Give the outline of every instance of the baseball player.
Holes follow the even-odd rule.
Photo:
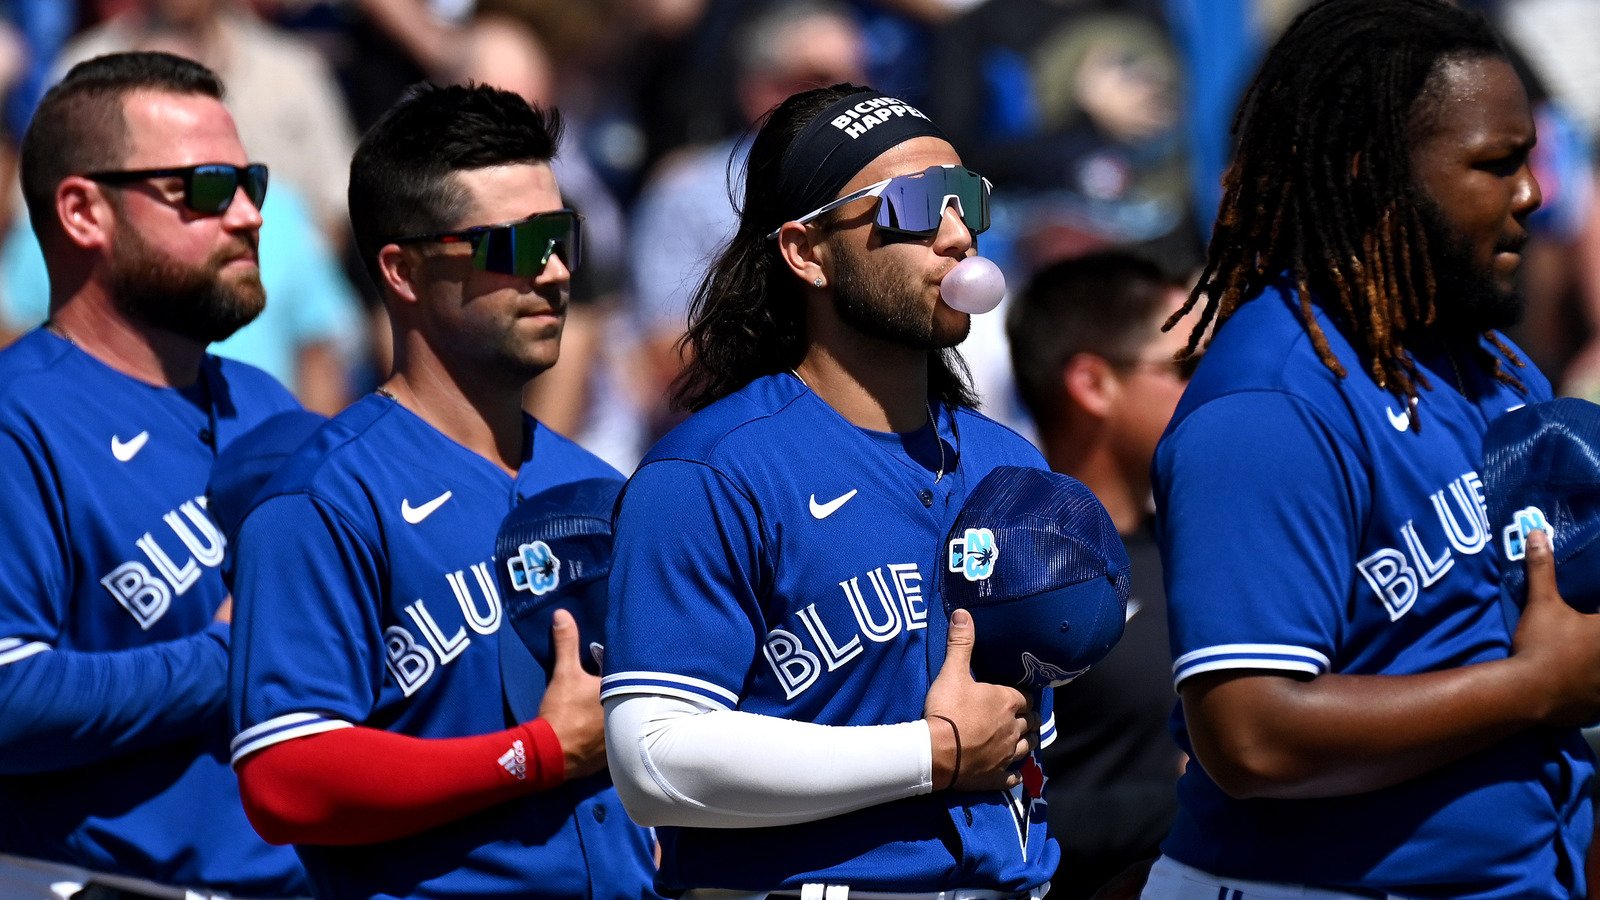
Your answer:
[[[253,367],[207,355],[205,348],[255,318],[264,305],[255,252],[268,173],[245,155],[215,74],[192,62],[157,52],[104,56],[76,66],[45,96],[22,142],[23,192],[51,277],[51,319],[0,354],[0,767],[0,895],[25,898],[120,890],[127,896],[213,895],[274,896],[304,894],[305,877],[293,855],[255,836],[239,807],[237,783],[225,763],[224,703],[230,629],[226,589],[218,573],[226,543],[205,512],[204,490],[218,451],[272,414],[299,408],[284,388]]]
[[[717,889],[809,897],[914,896],[967,888],[989,898],[1040,895],[1059,855],[1046,833],[1038,765],[1039,716],[1019,691],[973,680],[967,662],[975,634],[968,611],[945,620],[934,585],[948,558],[943,538],[970,487],[997,465],[1044,466],[1028,442],[977,413],[953,346],[966,336],[970,318],[941,301],[940,279],[975,249],[987,220],[988,187],[919,110],[869,88],[841,85],[793,95],[774,110],[752,142],[741,222],[695,298],[688,335],[693,359],[676,399],[696,412],[652,449],[625,489],[617,524],[602,692],[613,776],[633,818],[656,828],[662,847],[661,889],[702,897]]]
[[[1524,88],[1483,19],[1444,0],[1335,0],[1307,10],[1270,52],[1239,117],[1239,154],[1230,172],[1207,265],[1191,303],[1220,324],[1157,452],[1155,472],[1183,745],[1195,759],[1179,784],[1179,815],[1143,894],[1148,898],[1357,897],[1582,898],[1592,826],[1593,759],[1574,727],[1600,716],[1600,622],[1560,602],[1545,534],[1530,540],[1531,598],[1519,622],[1507,620],[1498,602],[1500,575],[1478,470],[1486,424],[1508,410],[1550,396],[1547,383],[1500,332],[1521,310],[1513,285],[1529,216],[1541,200],[1527,157],[1536,137]]]
[[[559,136],[559,118],[497,88],[420,86],[387,112],[363,138],[352,163],[350,205],[354,236],[394,322],[395,374],[313,435],[268,482],[241,526],[235,572],[239,630],[232,666],[233,759],[252,821],[270,841],[296,843],[319,897],[648,897],[653,868],[647,832],[629,822],[606,779],[597,679],[578,665],[578,636],[570,614],[558,613],[554,627],[555,663],[548,680],[507,623],[491,566],[499,523],[519,500],[561,483],[621,475],[521,412],[524,384],[557,361],[570,271],[579,264],[580,222],[563,204],[549,164]]]

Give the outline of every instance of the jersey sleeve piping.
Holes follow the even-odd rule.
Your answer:
[[[1239,643],[1218,645],[1195,650],[1180,656],[1173,664],[1174,685],[1176,689],[1186,678],[1206,672],[1231,669],[1289,671],[1316,676],[1326,673],[1332,667],[1329,658],[1317,650],[1292,645]]]
[[[328,718],[316,713],[298,712],[278,716],[244,730],[233,739],[230,745],[230,764],[236,766],[245,757],[275,744],[297,738],[334,730],[353,727],[352,723],[339,719]]]
[[[38,641],[29,641],[16,637],[0,638],[0,667],[29,657],[41,652],[52,649],[51,645]]]
[[[657,694],[707,704],[720,709],[732,710],[736,708],[739,698],[736,693],[706,681],[686,676],[662,672],[628,671],[606,675],[602,680],[600,698],[602,702],[611,697],[632,694]]]

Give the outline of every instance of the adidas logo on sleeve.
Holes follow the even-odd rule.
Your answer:
[[[518,781],[526,780],[527,771],[526,766],[526,754],[523,741],[519,739],[514,741],[510,748],[498,759],[499,764]]]

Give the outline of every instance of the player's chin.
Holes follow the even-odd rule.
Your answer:
[[[511,363],[531,378],[554,365],[559,360],[560,350],[560,330],[559,326],[554,329],[554,335],[538,339],[517,341],[506,355]]]
[[[242,271],[233,277],[222,276],[219,280],[218,293],[231,312],[246,324],[252,321],[264,311],[266,304],[266,293],[258,272],[254,267],[246,271]]]
[[[954,347],[966,340],[971,331],[971,318],[969,314],[952,309],[941,302],[936,308],[933,320],[930,338],[931,349],[946,349]]]

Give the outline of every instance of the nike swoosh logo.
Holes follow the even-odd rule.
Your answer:
[[[810,495],[809,506],[811,515],[816,519],[821,520],[827,518],[853,498],[858,493],[858,489],[852,489],[847,493],[828,502],[819,504],[814,494]]]
[[[1404,432],[1410,428],[1411,420],[1411,415],[1409,411],[1397,413],[1391,407],[1386,405],[1385,410],[1391,425],[1398,431]]]
[[[117,460],[124,463],[133,459],[144,447],[149,437],[148,431],[143,431],[131,439],[125,442],[121,440],[119,436],[113,435],[111,442],[111,449],[114,456]]]
[[[422,522],[452,497],[453,492],[448,490],[441,495],[417,507],[412,506],[408,498],[403,499],[401,510],[403,518],[410,524],[415,525]]]

